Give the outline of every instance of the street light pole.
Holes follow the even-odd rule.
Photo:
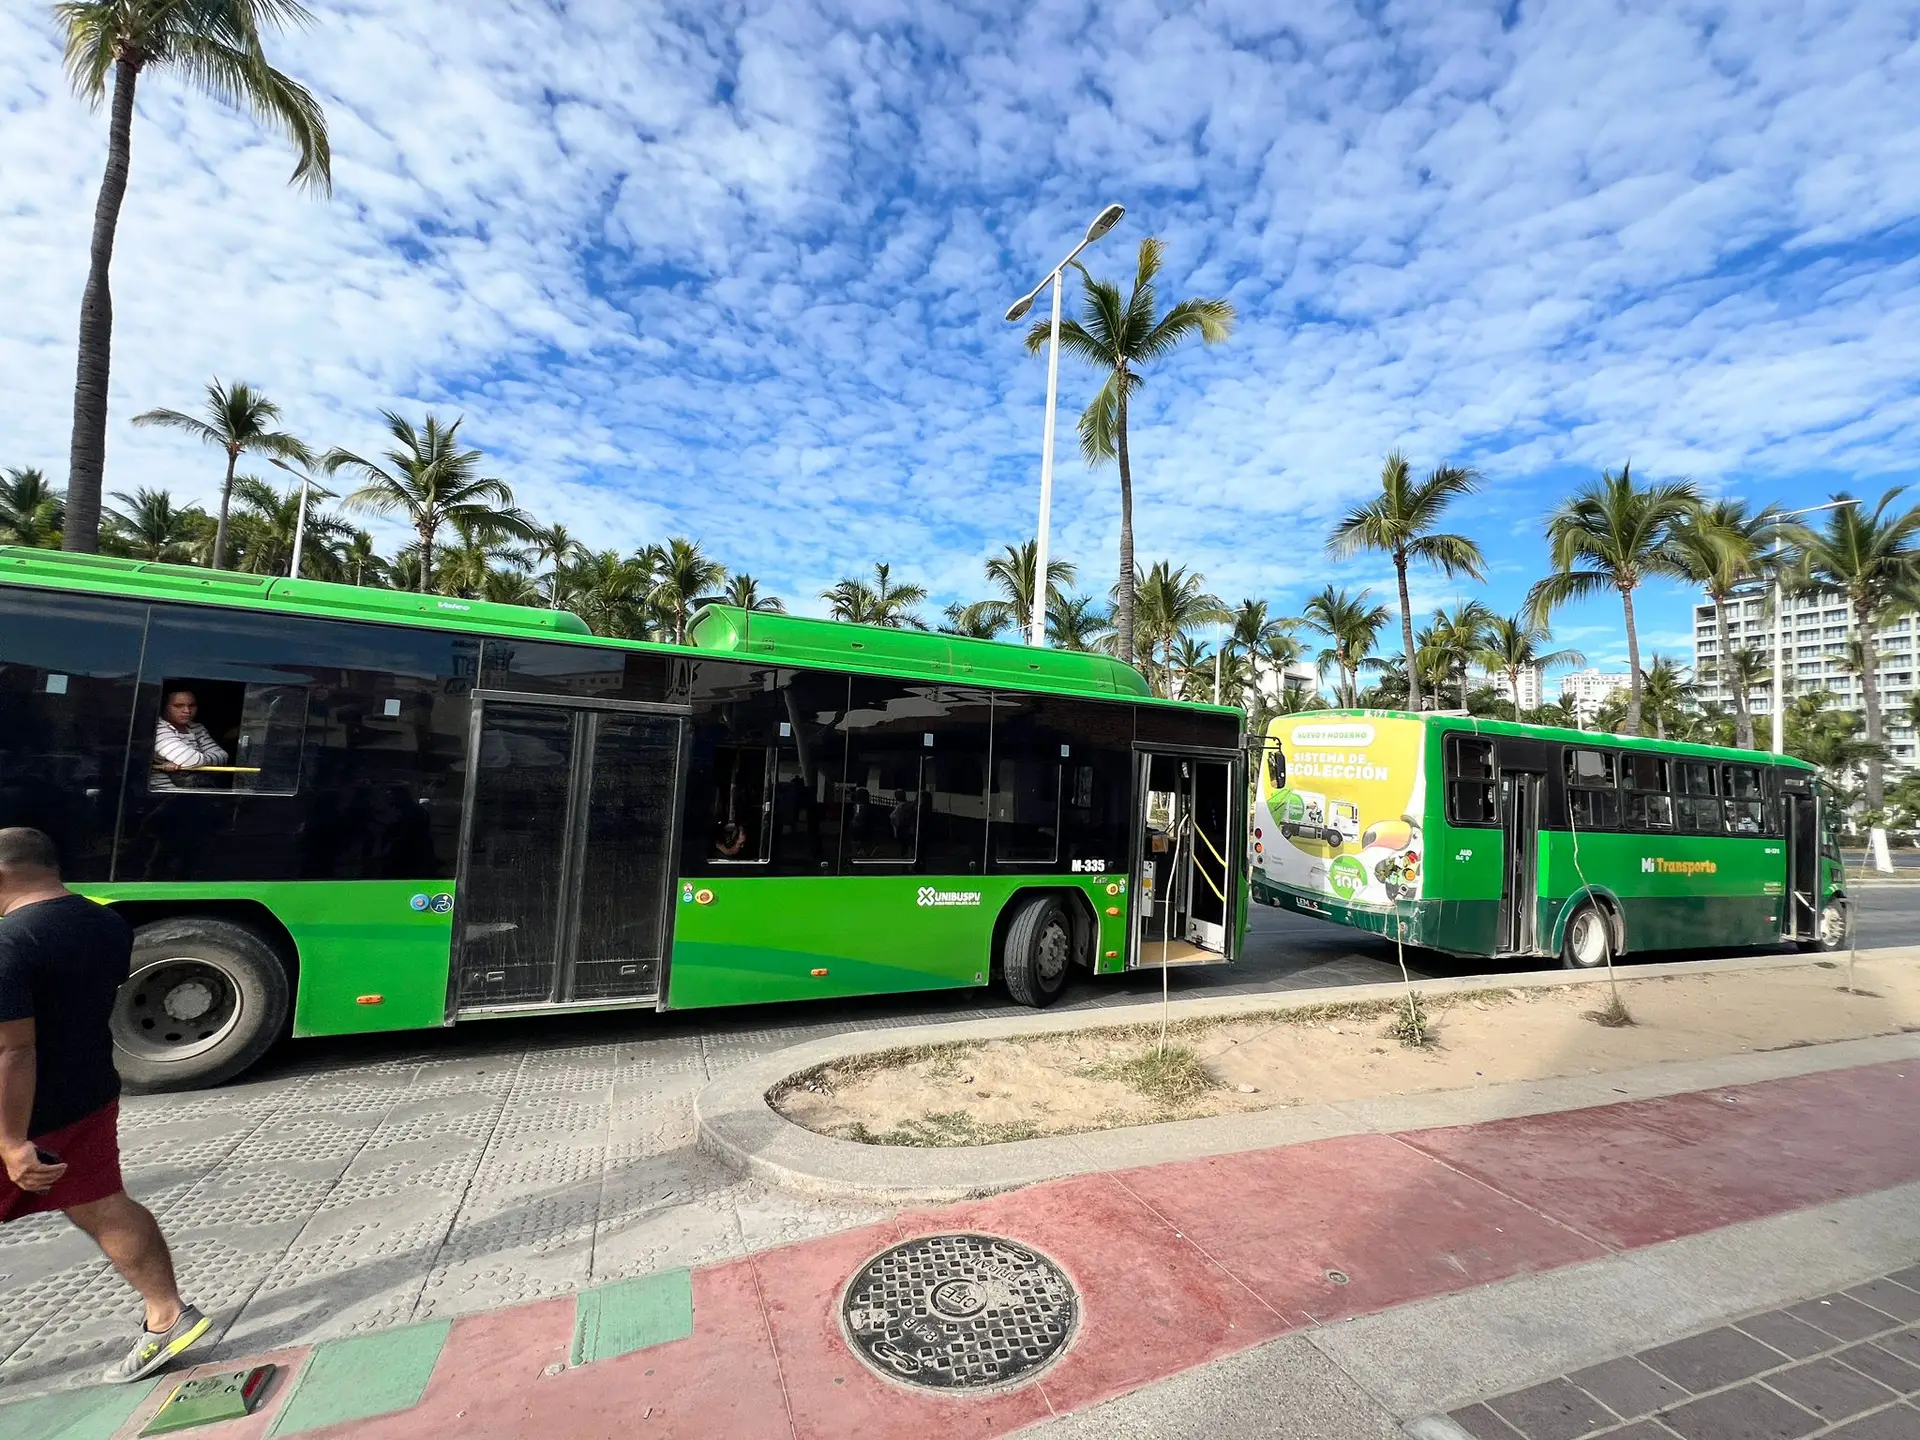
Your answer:
[[[1034,289],[1010,306],[1004,318],[1011,323],[1024,318],[1042,287],[1053,285],[1038,524],[1035,555],[1035,574],[1030,604],[1028,644],[1043,648],[1046,643],[1048,576],[1050,561],[1050,516],[1057,403],[1057,385],[1064,272],[1082,250],[1112,229],[1126,212],[1118,204],[1106,206],[1089,226],[1084,238]]]
[[[300,484],[299,507],[296,520],[296,529],[293,544],[289,578],[299,578],[304,538],[304,530],[309,501],[310,472],[304,468],[298,472],[284,461],[276,457],[269,457],[271,463],[290,474],[298,473]]]

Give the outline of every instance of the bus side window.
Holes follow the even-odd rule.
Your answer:
[[[1573,829],[1614,829],[1620,824],[1620,795],[1618,789],[1618,755],[1614,752],[1595,749],[1569,748],[1566,754],[1566,774],[1570,820]]]
[[[711,826],[711,863],[718,865],[755,865],[768,863],[771,850],[771,791],[777,751],[770,745],[722,745],[715,749]]]
[[[300,685],[260,684],[181,677],[165,679],[161,687],[162,709],[149,744],[149,789],[162,792],[274,795],[290,795],[298,792],[306,731],[308,688]]]
[[[1626,827],[1637,830],[1672,830],[1674,826],[1673,800],[1669,793],[1669,763],[1664,757],[1635,753],[1623,755],[1623,769],[1627,793],[1625,797]]]
[[[1448,735],[1444,744],[1448,822],[1457,826],[1491,826],[1499,823],[1494,747],[1493,742],[1459,735]]]
[[[1674,763],[1677,829],[1693,833],[1724,833],[1718,790],[1718,775],[1715,766],[1704,762],[1678,761]]]
[[[1726,798],[1725,809],[1726,827],[1732,834],[1759,835],[1767,831],[1765,797],[1760,767],[1751,765],[1728,764],[1721,767],[1723,794]]]

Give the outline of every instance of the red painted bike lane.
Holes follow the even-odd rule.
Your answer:
[[[1099,1402],[1287,1332],[1920,1179],[1920,1064],[1894,1063],[1575,1111],[1400,1134],[1364,1135],[1050,1182],[982,1201],[900,1214],[891,1221],[692,1272],[692,1334],[603,1361],[567,1366],[576,1306],[570,1297],[456,1320],[417,1405],[375,1418],[288,1433],[390,1440],[453,1435],[519,1440],[595,1440],[599,1437],[805,1437],[989,1437]],[[1079,1291],[1079,1331],[1062,1356],[1030,1383],[975,1396],[930,1392],[882,1378],[852,1353],[840,1330],[840,1300],[850,1278],[882,1249],[918,1235],[984,1231],[1052,1258]],[[207,1435],[268,1434],[271,1412]],[[134,1434],[166,1387],[121,1432]]]

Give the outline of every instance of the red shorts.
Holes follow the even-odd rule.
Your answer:
[[[65,1174],[49,1190],[37,1194],[22,1190],[0,1169],[0,1224],[33,1213],[63,1210],[107,1198],[123,1189],[117,1138],[117,1099],[73,1123],[33,1139],[38,1148],[56,1155],[68,1166]]]

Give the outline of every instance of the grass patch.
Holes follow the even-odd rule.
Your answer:
[[[1637,1021],[1618,992],[1610,991],[1606,1004],[1595,1010],[1585,1012],[1585,1017],[1604,1027],[1611,1028],[1622,1028],[1636,1025]]]
[[[1411,993],[1404,1002],[1398,1000],[1391,1002],[1393,1018],[1388,1027],[1387,1034],[1409,1048],[1423,1048],[1433,1043],[1432,1016],[1428,1006],[1418,993]]]
[[[1163,1050],[1156,1047],[1126,1058],[1110,1061],[1092,1068],[1089,1073],[1122,1082],[1143,1096],[1169,1109],[1186,1105],[1212,1089],[1218,1088],[1218,1084],[1197,1054],[1188,1046],[1172,1045]]]
[[[838,1137],[863,1144],[900,1147],[951,1148],[1005,1143],[1034,1138],[1039,1134],[1038,1127],[1027,1121],[985,1125],[963,1111],[933,1113],[907,1120],[887,1131],[874,1131],[863,1123],[856,1122],[834,1132]]]

